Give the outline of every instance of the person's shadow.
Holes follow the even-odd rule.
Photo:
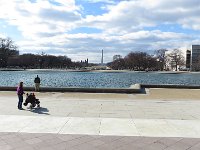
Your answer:
[[[30,109],[31,112],[41,114],[50,115],[48,112],[50,111],[48,109],[43,107],[38,107],[40,108],[34,108]]]

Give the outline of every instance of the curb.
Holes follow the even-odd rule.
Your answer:
[[[163,84],[159,85],[149,84],[141,84],[141,88],[169,88],[184,89],[200,89],[200,86],[185,85],[181,85],[171,84]]]
[[[40,92],[77,92],[94,93],[124,93],[128,94],[133,93],[141,93],[141,89],[139,88],[58,88],[44,87],[40,87]],[[16,91],[17,87],[0,87],[0,91]],[[24,87],[24,91],[35,91],[35,88],[33,87]]]

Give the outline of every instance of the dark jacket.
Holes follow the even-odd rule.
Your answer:
[[[38,77],[36,77],[34,81],[34,83],[40,83],[40,78]]]

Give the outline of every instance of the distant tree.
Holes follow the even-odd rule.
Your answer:
[[[45,57],[42,59],[46,60],[44,62],[44,67],[46,68],[50,68],[51,70],[54,66],[55,68],[55,62],[56,56],[51,55],[42,56]],[[41,60],[41,58],[40,58],[37,60]],[[42,64],[38,65],[41,66],[41,65]],[[39,62],[40,64],[40,61]]]
[[[149,68],[149,64],[151,57],[150,55],[145,52],[130,52],[125,58],[125,62],[128,69],[133,70],[145,70],[145,69]]]
[[[63,68],[67,69],[65,68],[70,67],[71,63],[72,63],[70,58],[69,58],[66,56],[58,56],[59,64],[60,68]]]
[[[123,57],[120,55],[114,55],[113,57],[113,61],[118,60],[116,59],[121,59]]]
[[[167,51],[169,50],[163,49],[159,49],[155,51],[155,54],[157,58],[157,62],[160,70],[163,70],[167,68],[166,66],[167,60],[166,50]]]
[[[122,58],[120,58],[113,61],[114,62],[108,63],[108,65],[109,67],[115,70],[121,70],[126,68],[125,64],[125,60]]]
[[[9,38],[3,39],[5,38],[0,38],[0,67],[5,67],[7,66],[8,58],[13,55],[19,55],[19,51],[17,51],[17,47],[11,39]]]
[[[37,61],[37,55],[32,54],[28,53],[30,54],[24,54],[19,56],[19,60],[20,64],[19,66],[25,68],[35,68]]]
[[[12,56],[14,57],[9,57],[8,59],[7,66],[10,67],[20,67],[21,63],[20,65],[20,60],[19,56]]]
[[[178,66],[184,65],[185,63],[185,61],[182,51],[178,49],[174,49],[169,55],[169,56],[171,59],[171,67],[174,68],[175,68],[176,72],[178,70]]]
[[[78,61],[79,62],[73,62],[71,66],[71,67],[75,69],[78,68],[79,69],[83,67],[83,64],[82,63]]]

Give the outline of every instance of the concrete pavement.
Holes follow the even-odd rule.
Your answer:
[[[200,90],[191,90],[149,89],[145,95],[129,94],[106,94],[72,93],[35,93],[41,102],[41,109],[28,110],[30,109],[20,110],[17,109],[17,97],[15,92],[0,92],[0,149],[39,149],[34,145],[42,144],[41,149],[133,149],[200,149],[200,102],[199,100]],[[23,143],[15,139],[22,139],[28,137]],[[63,137],[71,140],[63,140],[59,137]],[[17,143],[18,147],[10,143]],[[49,147],[50,140],[53,145]],[[180,93],[183,93],[183,97],[181,97]],[[192,95],[185,96],[187,93]],[[175,91],[180,95],[176,95]]]

